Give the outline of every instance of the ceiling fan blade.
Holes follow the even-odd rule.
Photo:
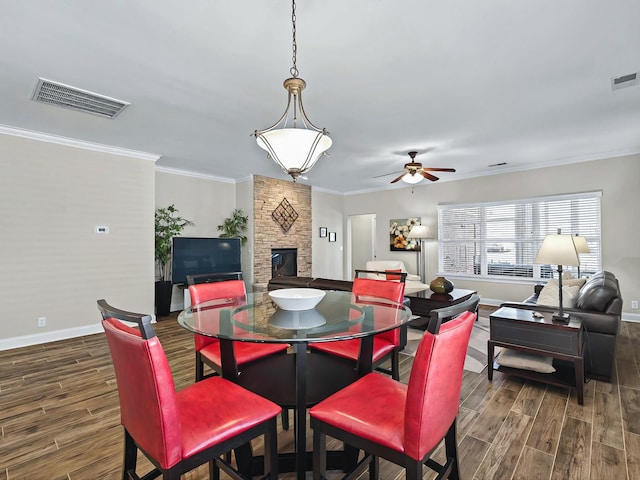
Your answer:
[[[424,171],[424,169],[420,169],[419,172],[423,177],[432,181],[436,181],[439,180],[439,177],[434,176],[429,173]]]
[[[396,175],[400,172],[396,171],[394,172],[393,172],[376,176],[372,177],[373,178],[378,178],[391,175]]]
[[[448,172],[454,172],[457,171],[453,168],[447,168],[429,167],[423,167],[423,170],[428,171]]]
[[[402,179],[406,173],[404,171],[402,174],[390,182],[391,183],[395,183]]]

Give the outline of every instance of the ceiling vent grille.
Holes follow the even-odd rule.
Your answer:
[[[624,75],[617,77],[611,79],[611,83],[613,91],[628,87],[638,85],[638,71],[630,74]]]
[[[130,103],[60,83],[48,80],[40,77],[32,97],[32,100],[43,103],[93,114],[109,118],[115,118],[123,109],[127,107]]]

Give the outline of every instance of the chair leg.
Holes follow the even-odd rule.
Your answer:
[[[391,356],[392,378],[397,381],[401,380],[400,379],[399,366],[399,351],[397,346],[396,348],[392,351]]]
[[[326,435],[320,431],[320,428],[313,428],[313,480],[321,480],[326,478]]]
[[[371,460],[369,464],[369,480],[378,480],[379,476],[379,457],[375,455],[371,455]]]
[[[270,423],[268,431],[264,434],[264,473],[269,475],[268,478],[272,480],[277,480],[278,476],[278,465],[277,442],[277,428],[276,419],[274,418]]]
[[[124,480],[129,480],[129,471],[135,471],[137,462],[137,453],[138,449],[133,439],[126,429],[124,431],[124,452],[122,478]]]
[[[212,459],[208,461],[209,467],[209,480],[220,480],[220,471],[215,459]]]
[[[282,425],[283,430],[287,431],[290,427],[289,420],[289,412],[287,408],[283,408],[281,413]]]
[[[412,459],[407,459],[406,470],[406,480],[422,480],[423,476],[423,465],[421,461],[416,461]]]
[[[453,422],[448,431],[445,437],[445,448],[446,454],[448,461],[451,460],[452,469],[450,474],[448,478],[451,480],[459,480],[459,468],[457,446],[457,435],[456,431],[457,417]]]
[[[195,355],[195,377],[196,375],[195,381],[198,382],[202,380],[204,376],[204,366],[200,352],[196,352]]]

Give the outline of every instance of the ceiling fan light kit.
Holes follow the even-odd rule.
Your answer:
[[[261,130],[255,130],[252,135],[256,137],[258,146],[268,152],[268,156],[296,181],[299,176],[309,171],[315,164],[320,156],[324,154],[333,145],[326,129],[317,127],[309,120],[304,110],[302,99],[302,90],[306,87],[306,83],[303,79],[298,77],[298,72],[296,64],[297,57],[296,28],[296,7],[295,0],[292,0],[293,65],[290,70],[292,77],[285,80],[283,85],[288,92],[287,105],[285,111],[278,121],[268,128]],[[298,119],[302,125],[298,126]]]
[[[411,157],[411,162],[405,164],[403,173],[389,183],[393,184],[401,180],[406,183],[414,185],[420,182],[425,178],[432,181],[436,181],[440,178],[428,172],[434,171],[443,172],[455,172],[456,170],[452,168],[424,167],[423,168],[422,163],[414,161],[418,151],[411,151],[407,153]]]

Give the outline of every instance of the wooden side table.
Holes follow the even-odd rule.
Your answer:
[[[568,324],[553,322],[550,313],[544,313],[543,317],[535,317],[531,310],[508,307],[502,307],[490,315],[490,338],[488,342],[488,379],[492,381],[494,369],[507,374],[514,375],[552,385],[576,387],[578,402],[582,406],[584,399],[584,361],[582,320],[572,316]],[[554,358],[555,373],[540,373],[528,370],[505,367],[494,361],[494,350],[496,346]]]
[[[405,293],[405,297],[409,298],[412,313],[421,317],[409,321],[408,325],[414,328],[426,329],[428,325],[431,310],[451,306],[465,301],[471,298],[471,296],[477,292],[473,290],[459,289],[455,289],[447,294],[441,294],[433,292],[429,289],[425,289],[412,293]]]

